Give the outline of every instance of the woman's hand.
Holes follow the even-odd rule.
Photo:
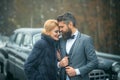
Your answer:
[[[65,67],[68,66],[68,57],[64,57],[60,62],[59,66],[61,67]]]

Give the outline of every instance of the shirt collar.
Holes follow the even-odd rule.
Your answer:
[[[78,34],[78,30],[76,30],[74,34],[71,35],[75,35],[75,39],[76,38]]]

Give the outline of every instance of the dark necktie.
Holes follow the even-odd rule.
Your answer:
[[[76,38],[75,37],[75,35],[73,35],[69,38],[72,39]]]

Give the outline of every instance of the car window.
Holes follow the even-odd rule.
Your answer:
[[[13,33],[12,34],[9,38],[10,43],[11,42],[15,42],[15,39],[16,35],[17,34]]]
[[[35,34],[33,37],[33,44],[35,44],[41,37],[41,33],[37,33],[39,34]]]
[[[32,44],[32,40],[30,35],[26,34],[24,37],[23,45],[26,46]]]
[[[18,33],[16,36],[15,41],[16,44],[20,45],[20,44],[22,37],[22,33]]]

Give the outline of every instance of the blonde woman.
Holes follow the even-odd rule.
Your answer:
[[[34,47],[31,52],[31,53],[25,63],[24,68],[26,75],[28,80],[58,80],[56,79],[57,77],[57,64],[56,51],[57,53],[56,48],[56,43],[59,39],[59,29],[57,21],[53,19],[49,19],[51,20],[47,20],[44,24],[44,29],[41,36],[41,39],[37,42],[36,43],[34,46]]]

